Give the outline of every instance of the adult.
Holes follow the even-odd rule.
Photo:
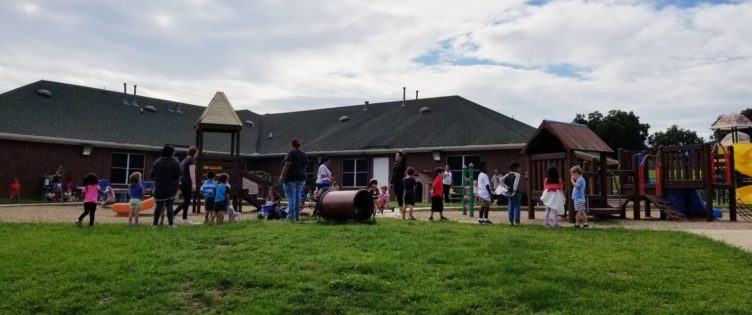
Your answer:
[[[153,163],[150,175],[154,183],[153,196],[156,202],[153,225],[158,226],[158,221],[163,210],[166,210],[169,225],[174,227],[174,220],[173,205],[175,196],[179,185],[180,173],[180,164],[174,156],[174,148],[166,144],[162,150],[159,158]]]
[[[179,187],[181,191],[183,199],[183,203],[175,209],[174,215],[178,215],[183,210],[183,219],[184,223],[189,223],[188,218],[188,210],[190,207],[193,199],[193,195],[196,191],[196,169],[195,156],[198,151],[195,146],[191,146],[187,151],[186,157],[181,161],[180,166],[181,174]]]
[[[405,176],[406,168],[406,158],[403,152],[399,151],[395,153],[395,160],[394,165],[392,168],[391,181],[391,185],[393,189],[395,198],[397,202],[401,213],[404,217],[405,210],[404,201],[404,193],[403,180]]]
[[[306,178],[307,155],[300,149],[300,140],[294,139],[291,142],[291,149],[287,154],[284,159],[279,181],[282,183],[283,189],[288,201],[288,209],[287,222],[294,222],[300,220],[300,207],[302,199],[301,196]]]
[[[317,190],[322,188],[325,183],[325,179],[328,179],[330,184],[332,183],[332,176],[331,172],[329,168],[331,162],[328,157],[321,157],[320,164],[317,173],[316,186]]]
[[[453,182],[452,173],[451,173],[449,164],[446,164],[444,170],[442,181],[443,187],[443,196],[445,204],[450,202],[450,190],[452,186]]]

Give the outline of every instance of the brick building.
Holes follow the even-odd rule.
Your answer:
[[[240,136],[240,151],[248,170],[261,170],[276,176],[281,168],[281,161],[292,138],[299,138],[310,159],[309,178],[315,177],[316,161],[323,156],[330,157],[333,175],[346,190],[364,186],[371,177],[382,183],[388,181],[394,153],[399,150],[407,153],[408,165],[418,170],[423,196],[427,196],[431,170],[448,162],[453,171],[459,171],[463,164],[485,160],[491,168],[505,169],[510,162],[515,160],[525,163],[519,151],[536,130],[532,127],[459,96],[449,96],[272,114],[260,115],[247,110],[235,111],[244,124]],[[64,176],[78,183],[87,172],[93,172],[117,185],[125,184],[128,174],[134,171],[148,171],[163,144],[174,145],[180,153],[195,142],[194,127],[205,107],[135,95],[135,90],[119,92],[48,81],[38,81],[0,94],[0,179],[0,196],[7,197],[7,188],[14,176],[20,178],[25,198],[41,196],[43,176],[53,173],[60,164],[66,172]],[[219,135],[206,135],[204,148],[209,154],[222,155],[230,145],[229,140]],[[459,186],[459,176],[454,177]]]

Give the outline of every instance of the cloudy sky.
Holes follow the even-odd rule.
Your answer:
[[[708,127],[718,114],[752,107],[752,1],[643,0],[581,1],[522,1],[506,0],[436,1],[383,0],[365,1],[239,1],[4,1],[0,5],[0,92],[42,79],[120,90],[123,82],[139,84],[139,94],[206,106],[215,91],[224,90],[235,107],[266,113],[402,99],[402,86],[407,86],[410,98],[418,88],[422,97],[460,95],[535,126],[543,119],[570,121],[576,113],[616,109],[633,110],[656,131],[675,123],[708,136]]]

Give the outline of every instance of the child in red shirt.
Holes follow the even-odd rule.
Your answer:
[[[433,221],[433,212],[439,212],[440,216],[440,220],[448,220],[443,215],[443,177],[444,169],[439,167],[434,171],[435,177],[432,185],[431,200],[431,214],[429,220]]]
[[[10,200],[14,201],[18,201],[20,198],[20,194],[21,186],[18,180],[18,178],[14,178],[14,182],[10,185]]]

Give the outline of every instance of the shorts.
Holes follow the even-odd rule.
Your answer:
[[[214,203],[214,211],[219,212],[227,211],[228,209],[228,201],[226,200],[225,200],[217,202],[216,200]]]
[[[431,199],[431,211],[434,212],[443,212],[443,197],[432,196]]]
[[[209,199],[205,199],[205,211],[209,212],[214,211],[215,206],[215,202],[213,198],[207,198]]]
[[[140,199],[135,198],[131,198],[129,202],[129,209],[132,211],[138,212],[140,209],[142,204],[142,200]]]
[[[488,200],[478,197],[478,199],[480,203],[481,207],[490,207],[492,203],[492,200]]]
[[[405,205],[409,205],[414,206],[415,204],[415,196],[413,195],[404,195],[404,203]]]
[[[586,201],[584,200],[573,200],[574,208],[576,212],[586,212]]]

